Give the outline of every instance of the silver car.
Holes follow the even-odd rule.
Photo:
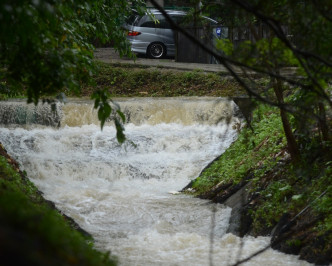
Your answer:
[[[127,38],[131,45],[131,51],[138,54],[144,54],[151,58],[163,58],[167,56],[174,57],[176,50],[174,37],[174,33],[169,23],[163,15],[158,10],[150,10],[150,13],[153,14],[154,18],[148,14],[141,16],[137,13],[134,12],[132,16],[127,21],[126,28],[128,31]],[[167,11],[167,14],[177,23],[181,22],[186,15],[186,12],[181,11]],[[211,24],[217,24],[217,22],[209,18],[204,19]]]

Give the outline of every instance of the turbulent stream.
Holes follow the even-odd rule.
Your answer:
[[[57,104],[55,112],[51,112],[49,106],[27,106],[22,102],[0,102],[0,140],[12,156],[19,162],[30,178],[44,194],[46,198],[54,202],[59,209],[72,218],[95,238],[95,247],[118,257],[120,265],[230,265],[239,259],[244,258],[269,244],[269,238],[265,237],[254,238],[249,236],[242,239],[227,232],[231,209],[222,205],[218,205],[174,192],[182,189],[192,179],[198,176],[202,169],[217,156],[224,152],[236,138],[240,120],[236,105],[231,101],[218,98],[179,98],[155,99],[141,98],[118,101],[128,120],[124,130],[129,141],[120,146],[115,139],[115,128],[109,123],[101,131],[91,102],[75,101],[65,104]],[[244,265],[310,265],[294,256],[288,255],[270,249],[249,261]]]

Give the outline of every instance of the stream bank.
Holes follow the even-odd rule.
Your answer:
[[[0,265],[7,265],[97,265],[116,265],[115,261],[108,258],[108,254],[101,253],[92,247],[92,237],[85,231],[71,218],[62,213],[55,207],[54,203],[44,199],[43,195],[29,180],[24,172],[21,171],[18,162],[11,157],[0,142],[0,255]]]
[[[273,152],[269,150],[268,154],[274,154],[272,158],[278,163],[278,167],[272,168],[269,161],[266,165],[264,159],[253,160],[247,156],[236,163],[233,172],[240,174],[225,182],[213,184],[204,194],[201,190],[195,194],[207,199],[234,207],[232,221],[240,221],[241,223],[232,222],[232,226],[229,231],[242,235],[247,234],[256,235],[271,235],[280,220],[287,221],[301,211],[307,203],[312,201],[322,193],[321,189],[322,185],[316,183],[317,191],[310,190],[313,195],[308,195],[301,190],[308,184],[294,180],[295,185],[290,188],[281,178],[289,171],[290,176],[294,175],[288,168],[290,168],[288,154],[284,151],[285,143],[280,140],[280,136],[275,136],[275,132],[270,132],[269,137],[265,136],[262,140],[247,141],[247,146],[239,152],[243,154],[247,151],[253,150],[258,151],[265,150],[261,147],[279,147]],[[316,210],[309,209],[301,215],[292,228],[297,226],[297,231],[291,231],[293,236],[274,247],[289,253],[300,254],[302,258],[315,263],[323,265],[331,261],[331,234],[326,225],[322,224],[323,219],[328,218],[328,207],[321,204],[322,213],[318,216]],[[138,73],[134,73],[132,83],[137,83],[143,85],[134,91],[128,90],[124,87],[119,92],[120,96],[136,95],[143,96],[151,96],[164,94],[171,93],[189,95],[195,94],[198,90],[203,94],[210,91],[212,96],[219,96],[219,92],[228,96],[232,94],[232,90],[227,90],[227,87],[232,87],[234,83],[223,83],[226,87],[210,89],[210,85],[221,81],[216,79],[213,83],[188,88],[186,84],[192,84],[196,77],[202,77],[207,76],[199,71],[192,73],[184,73],[181,77],[181,82],[187,79],[188,83],[183,84],[183,89],[176,91],[166,86],[159,91],[157,85],[151,86],[143,80],[139,81],[140,73],[146,73],[136,69]],[[116,75],[110,78],[105,78],[109,69],[105,68],[105,77],[98,76],[97,83],[99,88],[103,89],[111,85],[115,87],[122,83]],[[317,167],[328,168],[327,164],[330,159],[318,157],[313,153],[313,164]],[[320,180],[329,187],[331,173],[327,173]],[[246,169],[242,167],[245,161],[254,161],[252,165]],[[294,202],[294,209],[285,208],[285,203]],[[318,180],[318,178],[305,177],[311,187],[310,180]],[[238,195],[242,199],[244,195],[244,203],[239,205]],[[161,75],[159,70],[150,76],[155,77]],[[272,199],[270,194],[278,195],[279,199]],[[85,87],[84,95],[89,95],[89,89]],[[322,198],[329,203],[329,194]],[[297,183],[300,190],[291,191],[296,185]],[[236,91],[237,95],[241,97],[244,92]],[[285,173],[281,171],[279,175],[277,170],[285,168]],[[301,230],[300,224],[306,226],[306,230]],[[269,210],[275,211],[275,219]],[[117,91],[110,90],[112,94],[117,95]],[[288,212],[279,214],[283,208]],[[266,172],[266,176],[258,173],[261,171]],[[261,183],[257,181],[257,176],[261,177]],[[270,207],[264,205],[264,203],[272,203]],[[202,78],[199,84],[206,82]],[[319,219],[310,220],[311,216]],[[323,154],[330,155],[328,151]],[[257,219],[260,214],[262,219]],[[265,171],[271,168],[271,172]],[[209,173],[208,167],[205,172]],[[122,69],[119,73],[123,75]],[[265,210],[267,215],[263,216]],[[276,206],[281,202],[280,207]],[[279,225],[284,224],[280,221]]]
[[[306,154],[306,159],[299,165],[293,166],[286,148],[286,143],[282,133],[282,128],[276,112],[270,109],[260,107],[256,111],[255,119],[251,125],[254,129],[244,128],[240,134],[239,139],[223,154],[201,173],[198,177],[185,187],[183,191],[201,198],[224,204],[232,208],[229,231],[240,236],[248,235],[257,236],[262,235],[271,237],[271,247],[288,254],[300,255],[300,259],[319,265],[329,265],[332,261],[332,252],[331,211],[332,173],[330,165],[331,159],[331,152],[311,149],[311,154]]]

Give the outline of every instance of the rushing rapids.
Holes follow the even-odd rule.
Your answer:
[[[229,265],[268,245],[269,237],[246,237],[242,239],[226,233],[228,226],[231,209],[226,207],[188,196],[168,192],[181,190],[191,179],[195,178],[208,163],[223,152],[235,140],[241,120],[236,106],[232,101],[218,98],[184,98],[152,99],[124,99],[118,101],[127,118],[125,130],[128,141],[120,146],[115,139],[115,129],[110,123],[101,130],[91,102],[74,101],[66,104],[58,104],[53,111],[47,106],[27,106],[22,102],[8,102],[0,103],[0,140],[9,152],[21,165],[33,182],[44,192],[44,196],[55,203],[59,209],[76,220],[81,227],[94,236],[97,248],[118,256],[120,265]],[[287,255],[270,249],[248,261],[245,265],[308,265],[294,256]]]

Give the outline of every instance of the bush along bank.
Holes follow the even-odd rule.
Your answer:
[[[190,183],[183,191],[219,203],[223,203],[233,208],[229,231],[241,235],[250,234],[254,236],[263,235],[271,235],[271,247],[287,253],[300,255],[300,259],[322,265],[332,263],[332,163],[331,144],[326,146],[330,149],[323,151],[315,147],[315,141],[302,145],[303,161],[295,166],[291,162],[286,146],[286,142],[279,115],[277,110],[261,105],[255,111],[251,125],[252,129],[248,126],[242,130],[237,141],[221,156],[202,171],[201,175]]]
[[[89,265],[93,266],[100,265],[116,265],[115,260],[111,260],[108,253],[103,253],[93,249],[92,238],[85,232],[71,219],[62,214],[56,209],[52,203],[45,200],[37,189],[19,169],[17,162],[11,158],[0,143],[0,265]]]
[[[215,96],[222,97],[244,95],[245,91],[232,79],[223,77],[217,73],[205,73],[199,70],[191,71],[180,71],[168,70],[161,68],[152,68],[144,67],[138,68],[131,65],[119,64],[112,64],[98,63],[98,69],[97,73],[94,77],[94,84],[82,84],[81,96],[90,96],[95,89],[106,91],[113,97],[162,97],[185,96]]]

